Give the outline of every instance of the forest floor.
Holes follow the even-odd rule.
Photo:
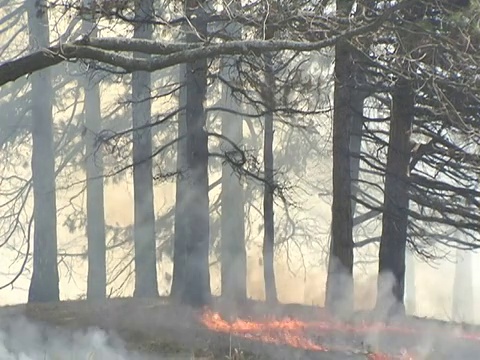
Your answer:
[[[292,346],[298,339],[287,339],[280,333],[261,334],[261,328],[247,330],[242,335],[229,333],[219,324],[217,331],[207,328],[200,318],[203,313],[181,306],[172,304],[165,298],[155,300],[115,299],[99,303],[84,301],[68,301],[55,304],[40,304],[11,306],[0,308],[0,319],[24,317],[33,322],[72,331],[99,328],[120,337],[125,343],[128,350],[148,354],[152,359],[239,360],[254,360],[335,359],[369,359],[373,360],[406,359],[470,359],[475,360],[480,358],[480,329],[470,326],[417,318],[407,318],[386,327],[370,328],[367,314],[359,314],[341,327],[335,326],[326,317],[321,308],[299,305],[280,305],[274,309],[259,302],[250,301],[232,316],[231,310],[217,301],[212,309],[220,312],[225,319],[238,317],[261,321],[267,316],[283,319],[288,318],[316,325],[310,329],[303,329],[301,334],[304,338],[300,346]],[[239,328],[252,326],[251,323],[237,323]],[[392,355],[383,357],[379,353]],[[323,349],[315,345],[320,343]]]

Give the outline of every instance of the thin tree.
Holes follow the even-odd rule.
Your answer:
[[[357,203],[355,197],[359,189],[360,162],[362,143],[362,136],[364,121],[364,104],[365,100],[368,96],[368,92],[364,90],[367,78],[366,71],[366,65],[362,60],[359,51],[352,46],[351,53],[353,64],[351,76],[352,77],[351,86],[351,92],[350,105],[352,113],[351,117],[350,152],[351,194],[352,192],[352,216],[355,217]],[[373,5],[371,0],[367,0],[362,4],[357,4],[356,13],[350,15],[357,16],[363,13],[368,13]],[[367,45],[362,45],[366,47],[371,44],[369,40]],[[357,225],[354,221],[354,226]]]
[[[204,106],[207,87],[207,72],[208,68],[207,59],[203,58],[186,64],[185,87],[185,114],[186,168],[184,172],[188,194],[188,206],[185,210],[185,256],[181,259],[184,263],[176,263],[175,267],[179,266],[184,267],[182,292],[180,296],[181,302],[194,306],[202,306],[209,303],[211,295],[209,265],[209,252],[210,232],[209,228],[208,163],[209,154],[208,149],[208,136],[206,128],[206,114]],[[186,35],[187,42],[200,42],[207,38],[207,15],[203,1],[187,0],[185,4],[186,14],[190,21],[191,26]]]
[[[84,80],[84,122],[85,130],[84,135],[85,147],[87,220],[88,262],[87,291],[87,299],[92,299],[97,300],[106,298],[106,247],[104,197],[103,168],[103,154],[102,147],[97,145],[97,135],[101,130],[101,123],[102,119],[101,110],[100,88],[98,83],[92,73],[88,72],[87,75],[91,75]],[[88,33],[92,36],[97,36],[98,31],[94,23],[89,18],[83,18],[83,33]],[[84,5],[88,6],[88,1],[84,1]]]
[[[457,322],[471,321],[475,317],[474,310],[473,281],[472,254],[472,250],[466,250],[456,249],[456,260],[453,286],[452,307],[452,319]],[[461,238],[464,236],[458,231],[456,235]]]
[[[352,54],[354,65],[352,69],[351,93],[350,106],[352,112],[351,125],[350,143],[349,147],[350,151],[351,192],[352,196],[351,203],[351,211],[354,218],[353,226],[360,225],[362,222],[356,222],[355,219],[357,208],[356,196],[359,191],[360,162],[362,143],[362,137],[364,121],[364,102],[368,95],[366,91],[362,90],[366,83],[366,74],[358,55],[357,51],[352,49]]]
[[[274,196],[275,188],[274,165],[274,151],[273,147],[274,133],[275,88],[276,88],[273,57],[272,52],[264,55],[265,70],[264,68],[265,84],[263,97],[266,107],[266,113],[264,119],[264,138],[263,151],[264,173],[263,215],[264,219],[263,258],[265,292],[266,302],[271,303],[277,302],[277,294],[274,264],[275,230],[274,215]],[[273,28],[267,26],[265,35],[266,39],[273,39]]]
[[[54,93],[52,87],[51,72],[49,68],[31,74],[32,128],[32,169],[34,204],[33,214],[34,220],[34,240],[33,269],[28,298],[28,302],[46,302],[59,300],[59,279],[57,261],[57,229],[55,171],[55,163],[52,110]],[[26,1],[25,4],[27,8],[30,44],[32,48],[49,46],[49,28],[48,11],[46,0]]]
[[[222,296],[233,302],[243,302],[247,296],[247,266],[245,236],[245,193],[242,185],[235,173],[234,169],[229,161],[225,161],[222,166],[221,218],[221,282]],[[222,66],[221,75],[227,84],[223,84],[222,91],[222,106],[232,111],[222,114],[222,134],[239,148],[243,140],[243,117],[237,114],[241,108],[239,99],[235,97],[229,84],[239,78],[238,64],[239,57],[232,56],[226,58]],[[225,27],[225,33],[232,39],[240,39],[242,32],[241,25],[233,21]],[[227,158],[232,157],[237,158],[236,150],[229,141],[224,141],[222,149],[226,152]],[[230,11],[235,13],[240,10],[238,4],[232,4]]]
[[[414,253],[409,249],[407,247],[406,254],[406,260],[405,291],[405,309],[407,313],[413,315],[416,311],[416,270]]]
[[[353,112],[351,105],[352,101],[352,80],[353,66],[351,48],[347,41],[340,39],[335,46],[335,63],[334,74],[335,80],[333,126],[333,192],[331,238],[325,305],[328,310],[335,314],[342,314],[347,315],[353,311],[353,237],[352,233],[353,227],[351,196],[351,185],[350,158],[349,154]],[[337,13],[342,17],[347,17],[352,7],[354,1],[337,1]]]
[[[221,218],[221,282],[222,296],[237,303],[247,299],[247,268],[245,234],[244,190],[242,184],[236,175],[234,169],[229,161],[225,161],[222,166]],[[231,157],[236,158],[240,156],[230,142],[231,140],[238,148],[243,140],[243,119],[238,113],[240,109],[240,104],[235,98],[230,87],[224,84],[222,91],[222,106],[231,111],[222,113],[222,135],[229,140],[223,142],[222,149],[226,153],[227,159]],[[238,57],[227,57],[223,65],[221,75],[227,83],[239,78],[237,64]],[[241,25],[233,23],[227,26],[225,30],[227,34],[233,38],[241,35]]]
[[[176,185],[174,223],[174,230],[173,245],[174,249],[173,260],[173,270],[171,290],[171,297],[177,301],[181,301],[184,293],[186,265],[187,257],[186,247],[187,237],[187,217],[186,210],[188,207],[188,184],[186,180],[186,169],[187,165],[186,158],[186,112],[184,108],[186,107],[186,65],[182,64],[178,67],[180,84],[179,105],[181,109],[178,115],[177,126],[177,132],[176,167],[177,171],[176,178]]]
[[[385,180],[384,210],[382,220],[382,232],[379,250],[379,270],[376,308],[380,311],[386,311],[387,315],[401,314],[405,312],[404,302],[405,256],[407,239],[409,194],[409,175],[411,154],[410,137],[414,116],[414,93],[411,81],[402,77],[396,81],[392,96],[392,105],[390,129]]]
[[[135,254],[135,284],[134,297],[158,297],[157,266],[153,183],[152,166],[152,136],[150,124],[151,120],[151,73],[139,71],[132,74],[132,101],[133,135],[133,163],[134,197],[134,232]],[[152,18],[154,13],[153,0],[135,1],[135,9],[134,38],[151,39],[153,32]],[[136,58],[148,59],[149,56],[142,53],[135,53]]]
[[[355,216],[357,204],[355,200],[355,196],[358,190],[360,169],[360,158],[362,141],[363,121],[363,114],[364,102],[366,97],[366,93],[357,89],[352,89],[352,96],[350,105],[352,109],[352,119],[350,145],[350,161],[351,183],[351,190],[353,197],[351,201],[352,212],[352,216]],[[362,77],[362,70],[357,65],[352,74],[355,76],[355,82],[359,81],[358,79]]]

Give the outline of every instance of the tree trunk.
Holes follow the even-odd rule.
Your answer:
[[[152,140],[151,127],[145,125],[151,124],[151,73],[138,71],[132,74],[132,107],[133,127],[137,130],[133,131],[133,149],[134,205],[134,230],[135,252],[135,284],[134,297],[158,297],[155,227],[154,201],[152,168]],[[140,21],[135,25],[134,38],[152,39],[153,26],[145,21],[151,18],[153,14],[153,0],[142,0],[135,2],[135,18]],[[134,56],[148,58],[145,54],[136,54]]]
[[[472,265],[472,255],[471,251],[464,251],[457,249],[456,252],[456,260],[454,281],[453,288],[452,311],[452,319],[456,322],[463,322],[472,321],[474,318],[474,302],[472,272],[473,272]],[[460,233],[456,236],[462,236]]]
[[[271,303],[277,302],[277,295],[274,265],[274,245],[275,241],[274,212],[274,192],[275,188],[274,169],[273,141],[274,137],[274,120],[273,111],[275,104],[274,96],[276,87],[273,66],[272,54],[265,54],[265,76],[266,96],[265,100],[267,107],[267,112],[265,116],[264,139],[264,171],[265,175],[264,194],[263,208],[264,212],[264,231],[263,254],[264,277],[266,302]]]
[[[411,315],[414,315],[416,311],[416,290],[415,277],[416,279],[415,270],[415,259],[413,254],[408,248],[406,251],[406,265],[405,288],[405,298],[406,312]]]
[[[91,83],[85,78],[84,91],[85,91],[84,110],[84,125],[86,129],[85,138],[85,154],[87,186],[86,190],[87,194],[87,229],[88,255],[87,299],[98,300],[106,298],[106,259],[105,226],[104,199],[103,166],[103,154],[102,147],[97,145],[97,136],[101,129],[101,108],[99,84],[94,79]],[[93,23],[83,20],[83,31],[92,35],[97,36],[97,31]]]
[[[211,293],[210,288],[209,259],[209,210],[208,181],[208,135],[206,129],[206,116],[204,105],[207,83],[207,58],[186,64],[186,162],[187,168],[185,173],[188,190],[188,205],[186,209],[186,241],[185,248],[186,252],[185,275],[185,282],[181,299],[183,303],[198,307],[204,306],[210,302]],[[200,40],[198,36],[206,37],[207,29],[206,14],[202,4],[194,0],[186,0],[186,12],[195,30],[187,33],[187,42],[195,42]]]
[[[186,210],[189,204],[188,193],[188,184],[186,180],[186,170],[187,166],[186,159],[186,141],[184,138],[186,135],[186,113],[184,109],[178,115],[178,124],[177,130],[178,134],[177,151],[177,165],[176,188],[174,235],[174,248],[173,271],[171,290],[171,297],[177,301],[181,301],[184,292],[185,282],[185,275],[187,259],[186,247],[187,235],[187,215]],[[179,65],[179,79],[181,85],[179,99],[179,107],[186,107],[186,65]]]
[[[353,67],[352,56],[349,44],[345,41],[340,40],[337,44],[335,50],[335,67],[334,72],[336,81],[334,93],[333,142],[333,192],[331,238],[327,280],[325,306],[334,315],[349,315],[353,310],[353,239],[352,230],[353,226],[351,196],[351,180],[349,148],[353,114],[352,107],[352,79]],[[351,3],[337,1],[337,11],[345,15],[351,9]]]
[[[404,302],[405,256],[407,236],[409,196],[409,167],[411,155],[409,143],[414,114],[414,94],[411,83],[405,79],[401,78],[397,81],[393,94],[393,104],[392,109],[385,181],[384,212],[383,212],[381,241],[379,251],[379,270],[377,290],[377,309],[388,316],[396,314],[402,315],[405,311]]]
[[[239,178],[235,175],[233,167],[226,161],[222,168],[221,216],[221,282],[222,296],[232,303],[241,303],[247,298],[247,267],[245,237],[244,190]],[[224,112],[222,116],[222,134],[240,148],[243,139],[243,121],[242,116]],[[226,59],[222,72],[223,77],[228,81],[234,81],[238,76],[235,56]],[[222,98],[222,106],[235,112],[240,111],[240,106],[231,93],[231,89],[224,84]],[[234,148],[227,140],[222,143],[222,150],[229,156],[237,158]],[[241,33],[241,27],[237,25],[229,25],[227,30],[233,37]]]
[[[52,113],[53,93],[50,70],[46,69],[31,74],[32,118],[32,140],[33,144],[32,161],[32,169],[34,204],[33,214],[34,218],[34,236],[33,271],[28,298],[28,302],[46,302],[59,300],[59,279],[57,263],[57,239],[55,169],[55,162]],[[48,11],[44,0],[26,1],[31,47],[47,47],[49,43]]]
[[[350,151],[350,163],[351,185],[351,190],[352,198],[351,203],[352,207],[351,211],[354,218],[356,209],[356,202],[354,198],[358,192],[360,165],[360,159],[362,139],[363,123],[364,125],[363,116],[364,102],[366,98],[366,93],[360,90],[356,87],[365,83],[365,75],[362,68],[357,63],[353,70],[354,82],[354,86],[351,90],[351,104],[350,104],[352,112],[351,124]]]

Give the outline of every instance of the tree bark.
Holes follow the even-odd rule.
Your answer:
[[[351,202],[352,206],[352,217],[355,217],[356,205],[355,197],[358,193],[360,166],[360,159],[362,140],[362,134],[364,121],[363,120],[363,116],[364,102],[366,98],[366,93],[358,89],[358,86],[365,83],[365,75],[362,68],[359,65],[357,58],[351,75],[354,76],[353,86],[351,90],[351,101],[352,119],[350,143],[350,163],[351,185],[351,190],[352,198]]]
[[[186,111],[182,110],[178,116],[178,120],[177,131],[178,135],[177,148],[177,165],[176,188],[174,235],[174,248],[173,271],[171,290],[171,297],[177,301],[181,301],[183,296],[185,284],[185,275],[187,259],[186,247],[187,235],[187,215],[186,210],[189,204],[188,193],[188,184],[186,180],[186,175],[187,162],[186,158],[187,152],[185,135],[186,137]],[[186,65],[183,64],[179,66],[179,77],[181,85],[179,99],[179,105],[181,108],[186,107]]]
[[[204,105],[207,83],[207,58],[186,63],[186,162],[187,168],[185,173],[188,187],[188,205],[186,209],[185,249],[187,253],[185,267],[185,282],[181,299],[182,303],[197,307],[201,307],[209,303],[211,298],[209,264],[209,206],[208,183],[208,137],[206,129],[206,116]],[[190,20],[195,31],[190,30],[187,34],[187,42],[200,41],[199,37],[206,37],[207,31],[207,17],[202,3],[195,0],[186,0],[186,13]]]
[[[267,112],[265,116],[264,139],[264,170],[265,176],[263,205],[264,215],[264,230],[263,253],[264,278],[265,286],[266,303],[277,303],[277,295],[274,265],[274,249],[275,237],[274,214],[274,192],[275,188],[273,144],[274,136],[274,116],[273,112],[275,105],[274,95],[275,93],[275,81],[272,56],[271,54],[265,54],[265,85]]]
[[[393,92],[393,103],[391,115],[389,142],[386,170],[384,195],[384,209],[382,223],[382,232],[379,253],[379,272],[377,290],[377,299],[376,308],[381,312],[386,312],[387,316],[399,314],[401,315],[405,313],[404,300],[405,263],[405,255],[407,238],[409,195],[409,168],[411,156],[410,149],[410,136],[414,115],[414,95],[412,84],[404,78],[399,78]]]
[[[155,227],[154,200],[152,168],[152,140],[151,127],[146,125],[151,124],[151,73],[141,71],[132,73],[132,107],[133,127],[138,130],[133,131],[133,158],[134,196],[134,231],[135,253],[135,284],[134,297],[157,297],[158,293]],[[144,39],[152,39],[153,27],[147,22],[153,15],[153,0],[142,0],[135,2],[135,16],[139,22],[135,24],[134,37]],[[136,53],[137,58],[149,59],[147,55]]]
[[[244,190],[239,178],[235,174],[231,164],[224,162],[222,170],[221,215],[221,282],[222,296],[231,303],[240,303],[246,300],[247,294],[247,268],[245,234]],[[240,105],[234,98],[229,85],[224,85],[222,91],[222,106],[233,111],[233,113],[223,112],[222,117],[222,134],[240,148],[243,139],[243,117],[234,113],[240,111]],[[236,65],[237,57],[228,57],[225,61],[221,75],[228,81],[234,81],[239,77]],[[232,156],[235,160],[235,149],[227,140],[222,143],[222,151],[226,152],[227,156]],[[241,26],[232,23],[226,30],[232,36],[237,36],[241,34]]]
[[[416,279],[415,268],[415,260],[414,255],[408,248],[406,251],[406,264],[405,287],[405,304],[406,312],[411,315],[414,315],[416,311],[416,284],[415,277]]]
[[[341,39],[337,44],[335,50],[335,67],[334,71],[335,77],[333,131],[333,192],[331,238],[327,280],[325,306],[334,315],[348,315],[353,312],[353,237],[352,233],[353,225],[351,194],[350,145],[350,139],[353,115],[352,106],[352,79],[353,67],[352,56],[349,44]],[[337,1],[337,11],[344,16],[350,11],[352,2]]]
[[[28,302],[50,302],[59,300],[59,278],[57,262],[57,228],[55,170],[55,162],[52,113],[53,93],[50,70],[46,69],[35,73],[31,75],[32,115],[32,140],[33,144],[32,157],[32,168],[34,207],[33,211],[34,221],[33,272],[29,290]],[[28,22],[30,37],[30,46],[49,47],[49,31],[48,12],[45,0],[28,0],[26,4],[28,15]]]
[[[84,84],[85,99],[84,102],[84,125],[86,129],[85,136],[85,151],[87,206],[87,231],[88,253],[87,298],[88,299],[97,300],[106,299],[106,258],[104,197],[103,162],[103,148],[97,144],[97,136],[101,130],[101,123],[102,119],[101,112],[100,89],[98,84],[95,79],[91,82],[85,79]],[[91,21],[83,20],[83,31],[96,37],[97,31],[95,26]]]
[[[456,252],[456,262],[453,288],[452,311],[452,319],[456,322],[463,322],[472,321],[475,315],[474,310],[473,282],[472,275],[473,270],[472,267],[472,255],[471,251],[464,251],[457,249]],[[460,233],[456,236],[462,236]]]

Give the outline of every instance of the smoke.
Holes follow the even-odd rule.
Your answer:
[[[31,322],[23,316],[0,316],[0,359],[5,360],[58,360],[62,359],[81,360],[94,360],[98,359],[111,360],[146,360],[150,358],[140,354],[128,351],[120,339],[97,328],[92,328],[82,331],[50,326],[45,324]]]

